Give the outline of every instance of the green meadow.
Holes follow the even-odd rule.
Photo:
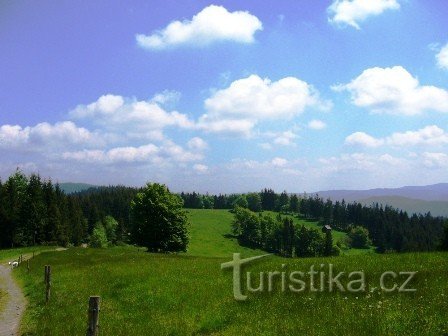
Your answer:
[[[231,270],[221,270],[221,263],[230,261],[234,252],[240,252],[243,258],[264,253],[240,247],[230,235],[231,213],[223,210],[190,210],[191,242],[187,254],[150,254],[133,247],[117,247],[106,249],[90,249],[74,248],[60,252],[44,252],[31,260],[31,270],[21,267],[13,272],[24,288],[29,304],[22,323],[22,334],[27,335],[84,335],[86,330],[88,297],[92,295],[101,295],[100,335],[370,335],[443,335],[448,333],[448,290],[447,286],[448,266],[448,253],[371,254],[346,255],[328,258],[287,259],[274,256],[264,258],[247,267],[253,274],[272,271],[285,272],[300,271],[307,272],[312,264],[321,269],[332,263],[336,272],[364,271],[368,285],[364,292],[356,293],[319,291],[313,292],[308,289],[300,293],[282,291],[281,282],[278,278],[270,292],[249,293],[246,302],[233,299]],[[379,280],[382,272],[389,271],[418,271],[410,285],[417,292],[387,293],[379,290]],[[43,269],[46,264],[52,265],[52,293],[50,303],[44,303]],[[253,287],[260,281],[256,278],[253,282]],[[398,278],[400,284],[404,278]]]

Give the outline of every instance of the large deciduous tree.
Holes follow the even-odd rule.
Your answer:
[[[178,196],[171,193],[165,185],[154,183],[148,183],[144,189],[136,195],[131,204],[132,232],[132,239],[139,245],[147,247],[149,252],[171,252],[186,251],[189,240],[188,235],[188,222],[186,212],[182,209],[183,205],[182,199]]]

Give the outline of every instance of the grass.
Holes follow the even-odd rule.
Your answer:
[[[46,251],[50,251],[55,249],[55,247],[49,246],[37,246],[33,247],[25,247],[8,249],[0,250],[0,263],[7,263],[8,261],[17,260],[20,255],[30,255],[34,252],[36,253],[40,253]]]
[[[289,335],[293,334],[316,335],[442,335],[448,332],[447,300],[448,294],[446,281],[448,253],[352,256],[336,258],[294,259],[266,258],[250,268],[252,272],[282,270],[282,263],[287,264],[287,269],[308,271],[310,264],[333,263],[337,271],[364,270],[369,283],[376,286],[381,272],[388,270],[402,271],[411,270],[420,271],[413,285],[418,289],[417,293],[387,294],[377,291],[359,294],[307,292],[298,294],[276,290],[272,293],[252,294],[246,302],[235,302],[232,293],[232,273],[220,270],[220,264],[230,258],[211,258],[174,255],[154,255],[127,248],[100,249],[73,249],[63,252],[53,252],[40,255],[34,259],[31,274],[27,273],[23,268],[18,270],[30,303],[22,325],[22,332],[26,335],[81,335],[85,332],[87,303],[89,295],[101,295],[102,301],[100,322],[102,335]],[[45,264],[51,264],[53,277],[51,302],[45,306],[42,270]]]
[[[239,252],[249,256],[263,254],[261,250],[255,250],[243,247],[238,244],[237,239],[231,236],[231,223],[234,215],[227,210],[209,209],[202,210],[194,209],[188,209],[191,226],[190,231],[191,240],[188,249],[188,254],[194,256],[230,257],[234,253]]]
[[[444,335],[448,333],[448,290],[447,285],[448,253],[379,254],[357,255],[329,258],[286,259],[273,256],[261,260],[246,268],[255,274],[270,271],[288,272],[297,270],[307,272],[312,264],[318,267],[332,263],[336,272],[364,270],[369,287],[366,292],[357,294],[306,291],[302,293],[281,292],[279,279],[270,293],[250,293],[247,301],[239,302],[234,300],[232,292],[232,271],[220,270],[220,264],[229,261],[233,252],[241,252],[243,258],[260,252],[240,248],[233,239],[224,237],[229,231],[232,215],[225,211],[215,210],[191,210],[189,215],[192,221],[190,249],[186,254],[156,255],[139,251],[132,247],[119,247],[107,249],[89,249],[73,248],[63,252],[50,252],[39,255],[32,260],[30,274],[23,268],[16,269],[15,274],[22,284],[29,302],[21,329],[22,335],[84,335],[86,330],[87,304],[90,295],[100,295],[102,299],[100,318],[100,330],[102,335],[343,335]],[[413,293],[385,293],[377,289],[381,272],[390,271],[419,271],[411,285],[418,290]],[[44,303],[43,269],[46,264],[52,265],[52,296],[49,304]]]

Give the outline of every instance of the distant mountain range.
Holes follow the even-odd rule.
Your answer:
[[[317,194],[324,199],[329,198],[335,201],[345,199],[346,203],[356,201],[368,205],[375,203],[386,205],[390,205],[396,208],[404,210],[410,213],[425,213],[429,211],[432,214],[438,216],[448,216],[448,183],[442,183],[426,186],[407,186],[399,188],[381,188],[366,190],[337,190],[319,191]]]

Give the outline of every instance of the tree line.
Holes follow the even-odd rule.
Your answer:
[[[78,245],[82,243],[89,243],[94,232],[97,238],[106,238],[109,243],[137,243],[137,238],[132,236],[131,202],[142,189],[120,186],[100,187],[69,195],[64,194],[58,185],[35,174],[26,177],[21,171],[17,171],[4,182],[0,181],[0,247],[25,246],[40,244]],[[379,252],[396,251],[430,251],[443,247],[448,250],[448,232],[446,219],[425,214],[409,214],[391,207],[375,204],[368,206],[356,202],[350,203],[339,201],[324,200],[317,195],[290,195],[285,191],[279,194],[270,189],[264,189],[260,192],[241,194],[204,195],[197,193],[178,193],[184,208],[234,209],[236,207],[247,209],[253,212],[272,211],[291,214],[318,222],[344,232],[348,232],[355,226],[367,228],[373,243]],[[253,244],[253,240],[244,243]]]
[[[287,257],[309,257],[339,255],[340,250],[337,246],[333,245],[333,240],[331,230],[327,230],[322,235],[318,230],[311,228],[307,228],[304,226],[296,227],[291,217],[282,217],[279,213],[275,218],[269,214],[256,213],[248,209],[236,206],[234,210],[234,219],[232,225],[233,234],[238,238],[238,242],[243,246],[260,249]]]

